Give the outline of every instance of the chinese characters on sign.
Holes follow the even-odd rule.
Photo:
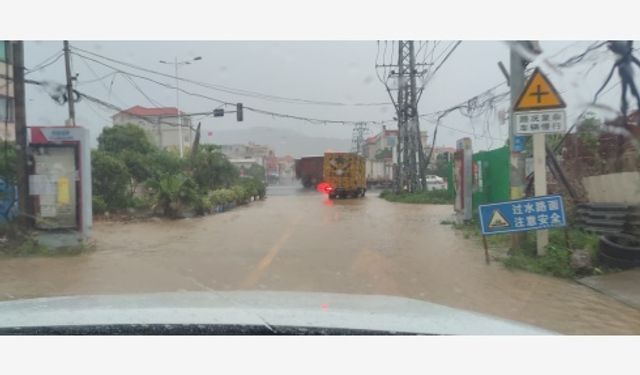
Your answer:
[[[483,205],[479,206],[480,216],[480,220],[483,234],[487,234],[522,231],[547,229],[566,225],[565,214],[561,195],[550,195],[520,200],[491,204]]]
[[[557,200],[552,200],[547,202],[543,201],[539,201],[535,203],[515,204],[512,207],[512,213],[514,216],[514,227],[519,228],[538,226],[545,226],[551,224],[561,224],[562,220],[561,221],[562,216],[558,212],[560,207]]]
[[[517,134],[550,133],[566,132],[566,118],[564,110],[548,110],[546,111],[524,112],[514,112],[515,129]]]

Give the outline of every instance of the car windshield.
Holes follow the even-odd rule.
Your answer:
[[[336,310],[364,314],[378,311],[407,320],[432,316],[434,327],[441,307],[451,315],[471,313],[511,325],[567,334],[640,334],[640,317],[640,173],[637,74],[640,43],[621,41],[386,40],[318,41],[167,40],[130,41],[114,40],[0,40],[0,316],[18,316],[10,303],[48,297],[135,296],[126,306],[153,301],[214,308],[220,302],[204,295],[223,295],[246,309],[295,311],[312,320],[331,317],[334,325],[342,315],[316,315]],[[343,324],[378,332],[386,329],[374,320],[346,319]],[[202,297],[180,300],[192,292],[203,292]],[[92,306],[78,302],[64,311]],[[267,329],[279,329],[265,314]],[[303,324],[291,313],[291,325]]]

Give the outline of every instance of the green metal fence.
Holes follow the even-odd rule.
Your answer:
[[[480,152],[473,155],[473,180],[472,203],[475,216],[479,204],[492,203],[510,200],[510,151],[508,146],[493,150]],[[449,163],[448,189],[451,194],[455,195],[455,188],[453,182],[453,163]]]

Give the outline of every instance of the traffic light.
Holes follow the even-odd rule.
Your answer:
[[[236,104],[237,108],[236,113],[237,120],[238,122],[242,122],[243,120],[243,105],[242,103],[238,103]]]

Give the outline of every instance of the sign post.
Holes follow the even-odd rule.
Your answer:
[[[566,105],[547,77],[537,68],[536,68],[526,84],[520,96],[513,109],[515,133],[519,135],[533,135],[533,158],[534,164],[535,196],[545,196],[547,192],[546,165],[546,155],[545,138],[547,133],[560,133],[566,131],[566,115],[564,109]],[[548,244],[548,230],[537,230],[536,237],[537,255],[544,255]]]

